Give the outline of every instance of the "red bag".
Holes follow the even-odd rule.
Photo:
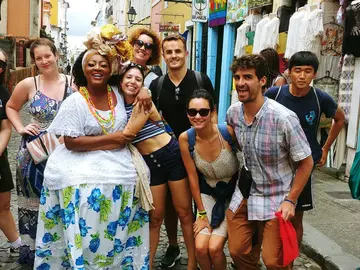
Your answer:
[[[287,266],[299,256],[299,249],[298,245],[296,232],[291,222],[289,221],[284,221],[282,217],[282,213],[280,212],[275,213],[275,214],[279,221],[280,227],[280,236],[282,241],[283,247],[283,266],[285,267]]]

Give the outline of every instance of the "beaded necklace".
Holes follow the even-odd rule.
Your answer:
[[[114,127],[115,117],[115,110],[114,103],[112,95],[112,90],[111,88],[108,84],[107,87],[108,103],[110,108],[109,117],[108,119],[103,118],[98,111],[95,106],[88,91],[86,87],[80,87],[79,91],[82,96],[84,97],[92,114],[95,118],[99,124],[104,134],[108,134],[108,133],[105,127],[107,125],[111,122],[111,127],[113,128]]]

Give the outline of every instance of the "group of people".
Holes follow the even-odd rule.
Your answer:
[[[37,39],[31,45],[30,54],[40,74],[21,81],[15,88],[10,98],[2,85],[0,95],[0,152],[1,156],[0,207],[0,228],[9,240],[12,249],[19,249],[21,264],[34,265],[34,269],[151,269],[159,241],[161,223],[165,221],[169,245],[161,263],[163,267],[172,267],[181,256],[176,236],[179,218],[187,251],[188,269],[226,269],[225,244],[228,239],[230,254],[237,269],[259,269],[260,250],[267,269],[290,269],[282,263],[282,246],[276,212],[280,212],[283,219],[293,223],[300,246],[303,232],[302,225],[303,212],[312,208],[311,173],[315,164],[324,165],[330,147],[344,123],[344,113],[327,94],[310,86],[318,67],[318,59],[311,52],[300,52],[293,55],[289,62],[289,86],[285,77],[267,63],[277,63],[272,51],[236,58],[230,67],[239,101],[228,109],[226,123],[217,123],[217,99],[210,79],[204,74],[190,70],[186,66],[187,52],[185,39],[179,35],[169,35],[161,41],[157,34],[146,28],[136,29],[129,37],[131,61],[123,61],[128,51],[118,30],[112,26],[106,26],[88,34],[85,44],[87,48],[76,60],[72,68],[72,77],[58,73],[57,51],[52,42],[46,39]],[[22,137],[17,157],[18,233],[10,209],[10,192],[13,187],[6,151],[11,132],[11,124]],[[45,161],[35,164],[27,145],[47,133],[58,135],[60,144]],[[322,148],[315,138],[321,113],[334,119],[328,139]],[[162,76],[150,67],[159,64],[162,55],[169,71]],[[20,111],[26,102],[29,106],[30,124],[23,124]],[[6,67],[6,54],[0,50],[0,84]],[[192,210],[192,200],[196,209]]]

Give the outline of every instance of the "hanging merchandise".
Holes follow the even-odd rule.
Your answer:
[[[338,80],[331,77],[330,75],[330,71],[328,69],[325,76],[314,80],[314,87],[315,87],[329,94],[335,101],[338,100],[338,96],[339,82]]]
[[[338,102],[339,106],[343,109],[345,114],[345,118],[347,122],[349,121],[350,109],[351,99],[353,87],[353,83],[355,66],[355,57],[352,55],[345,55],[344,58],[343,63],[340,80],[339,94],[339,98]]]
[[[279,33],[286,32],[289,30],[289,24],[291,16],[294,14],[294,8],[290,6],[280,6],[277,11],[277,16],[280,18]]]
[[[227,0],[227,5],[226,22],[229,23],[239,22],[243,20],[248,13],[248,0]]]
[[[321,48],[321,55],[319,61],[319,66],[317,74],[317,77],[323,77],[327,75],[338,80],[340,76],[339,60],[340,62],[342,46],[344,28],[342,26],[333,21],[328,23],[324,25],[324,32],[322,37]]]
[[[301,20],[301,27],[299,33],[299,40],[298,44],[297,51],[312,51],[320,60],[321,42],[321,37],[323,33],[323,10],[318,9],[316,5],[306,6],[306,12],[305,16]]]
[[[276,46],[278,42],[279,31],[279,27],[280,21],[274,13],[272,13],[268,15],[264,15],[263,19],[257,24],[255,34],[253,49],[252,53],[256,54],[260,53],[260,51],[267,48],[271,48],[276,49]]]
[[[239,57],[243,56],[245,53],[245,46],[249,45],[248,44],[248,40],[246,37],[246,33],[250,31],[250,26],[248,23],[244,22],[237,30],[236,41],[235,47],[234,56]]]
[[[221,25],[225,25],[226,21],[227,1],[228,0],[210,0],[209,3],[209,27],[213,27]]]
[[[284,57],[288,59],[295,53],[297,52],[299,34],[301,25],[301,23],[300,23],[302,19],[305,15],[306,11],[305,12],[305,7],[300,7],[297,12],[294,13],[291,17],[289,23],[288,33],[287,40],[286,48]]]
[[[252,9],[265,6],[272,5],[272,1],[274,0],[249,0],[248,5],[250,10],[251,9]]]
[[[360,45],[359,47],[360,41],[360,0],[355,0],[357,1],[352,1],[350,5],[346,8],[345,19],[345,27],[343,47],[343,54],[352,54],[356,57],[360,57]]]
[[[249,24],[251,28],[250,31],[254,31],[256,30],[256,26],[262,19],[262,15],[254,13],[252,14],[251,14],[245,18],[245,21]],[[252,10],[252,12],[256,11],[257,10]]]

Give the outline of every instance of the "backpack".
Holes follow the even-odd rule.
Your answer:
[[[165,74],[161,76],[160,75],[156,90],[157,96],[156,106],[159,111],[159,104],[160,96],[163,84],[166,74]],[[194,71],[194,72],[198,87],[201,88],[203,87],[203,82],[201,74],[199,71]]]
[[[224,123],[222,124],[218,124],[218,128],[220,133],[222,136],[228,143],[231,147],[232,150],[236,155],[237,149],[236,145],[227,129],[227,125]],[[191,128],[187,130],[188,140],[190,154],[193,158],[193,153],[196,139],[196,135],[195,130],[192,126]]]

